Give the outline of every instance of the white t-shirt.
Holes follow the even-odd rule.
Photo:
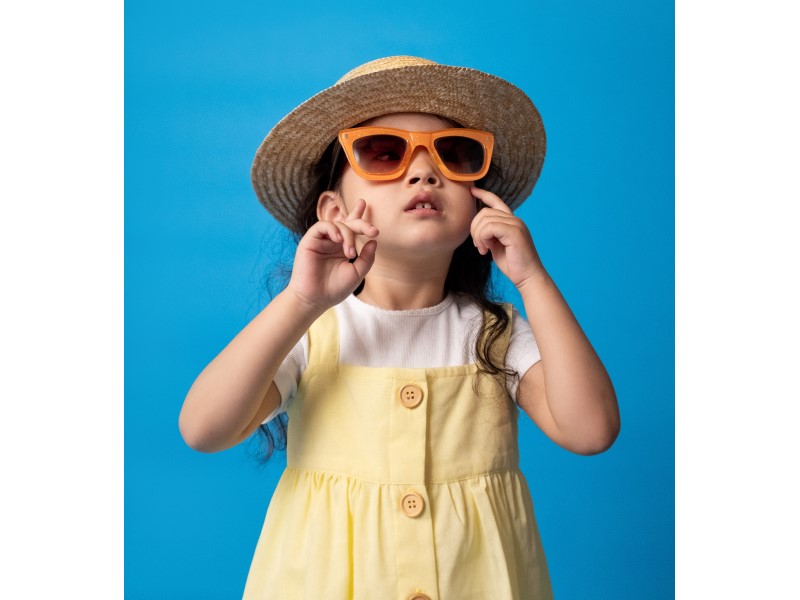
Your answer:
[[[345,364],[371,367],[432,368],[476,363],[475,346],[482,324],[482,310],[466,298],[449,294],[441,303],[429,308],[397,311],[387,310],[368,304],[351,295],[335,307],[339,328],[339,362]],[[512,314],[512,332],[506,357],[506,366],[519,373],[520,378],[541,358],[531,327],[514,307]],[[275,376],[274,381],[281,395],[281,405],[264,422],[268,421],[285,411],[295,394],[301,377],[308,363],[308,337],[306,333],[284,360]],[[508,390],[511,398],[516,398],[517,380],[508,377]]]

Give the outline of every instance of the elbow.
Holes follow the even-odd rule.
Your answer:
[[[609,395],[599,398],[594,404],[598,409],[584,414],[573,423],[573,427],[568,435],[562,437],[563,447],[574,453],[585,456],[590,456],[603,453],[612,447],[619,435],[621,428],[620,414],[616,398],[612,391]]]
[[[610,428],[601,434],[597,434],[592,438],[584,441],[571,450],[577,454],[585,456],[591,456],[600,454],[610,449],[618,437],[620,429],[618,424],[616,428]]]
[[[596,405],[601,408],[596,415],[589,430],[584,433],[583,441],[575,452],[582,455],[589,456],[600,454],[610,449],[618,437],[621,429],[621,422],[618,404],[615,392],[609,381],[609,388],[598,398]]]
[[[202,424],[195,422],[187,416],[185,412],[182,412],[179,417],[178,422],[179,431],[185,443],[192,449],[204,453],[212,453],[223,449],[214,443],[213,437]]]
[[[619,416],[618,414],[603,423],[594,427],[592,431],[582,437],[583,438],[570,449],[574,453],[585,456],[591,456],[600,454],[606,451],[612,447],[619,435],[621,427]]]

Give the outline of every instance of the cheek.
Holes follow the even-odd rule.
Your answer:
[[[370,201],[367,201],[363,216],[362,217],[364,220],[370,223],[374,223],[374,217]]]
[[[477,215],[477,214],[483,206],[481,202],[476,198],[470,195],[470,200],[469,200],[473,217]]]
[[[370,184],[371,182],[360,177],[356,174],[348,164],[345,169],[339,183],[340,194],[343,199],[348,210],[352,209],[358,200],[362,198],[369,203],[369,199],[371,195]]]
[[[462,197],[462,201],[465,208],[465,212],[469,214],[471,217],[475,217],[482,206],[479,201],[472,195],[469,189],[471,186],[471,184],[463,188]]]

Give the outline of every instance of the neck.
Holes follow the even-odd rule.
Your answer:
[[[411,263],[404,261],[390,264],[385,261],[376,260],[365,281],[364,287],[358,298],[365,302],[389,310],[409,310],[432,307],[441,302],[445,296],[444,284],[449,266],[449,259],[446,263],[433,261]]]

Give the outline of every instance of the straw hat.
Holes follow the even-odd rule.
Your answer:
[[[384,114],[404,112],[421,112],[443,116],[465,127],[490,131],[496,136],[492,161],[493,167],[483,186],[496,194],[514,210],[530,195],[542,168],[546,146],[545,132],[539,112],[525,93],[515,86],[498,77],[469,68],[441,65],[429,60],[407,56],[394,56],[369,62],[348,72],[332,86],[313,96],[282,119],[267,136],[258,149],[251,170],[251,179],[259,200],[278,221],[291,229],[297,206],[313,185],[313,168],[339,131]]]

